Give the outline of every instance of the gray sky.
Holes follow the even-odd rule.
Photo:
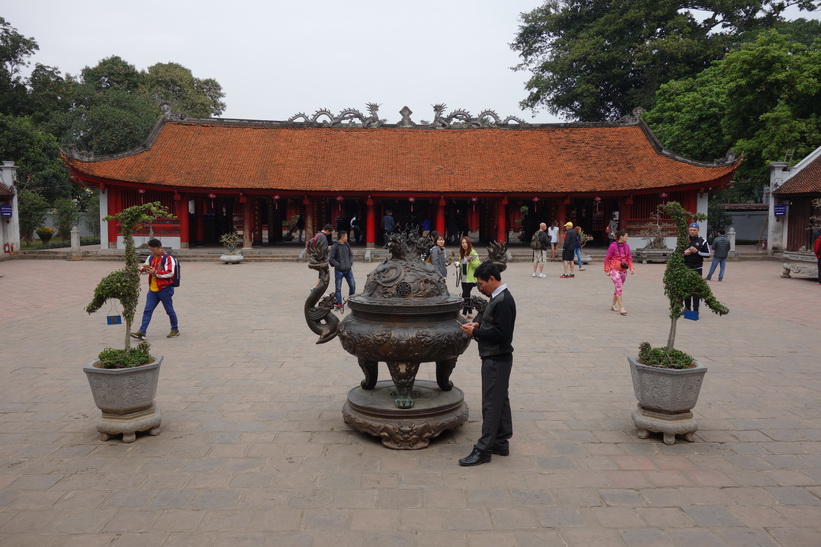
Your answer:
[[[519,26],[519,15],[543,4],[538,0],[180,0],[124,2],[116,0],[7,0],[0,14],[23,35],[34,38],[41,48],[30,60],[73,74],[115,54],[142,70],[158,62],[176,62],[191,69],[197,78],[214,78],[223,86],[227,108],[221,117],[266,120],[284,120],[299,112],[310,114],[322,107],[337,113],[348,106],[364,112],[367,101],[381,104],[379,116],[393,123],[400,119],[398,112],[405,104],[411,108],[414,121],[434,119],[431,104],[445,102],[449,111],[461,107],[475,115],[484,109],[492,109],[502,116],[515,115],[532,122],[563,121],[544,112],[520,111],[518,104],[526,95],[524,84],[530,73],[509,70],[520,60],[509,46]]]

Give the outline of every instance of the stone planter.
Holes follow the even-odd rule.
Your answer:
[[[113,434],[122,434],[125,443],[135,442],[137,431],[148,431],[152,435],[160,435],[161,412],[154,402],[157,387],[162,356],[154,356],[154,362],[139,367],[116,369],[96,368],[93,361],[82,369],[87,376],[96,406],[101,410],[102,415],[97,427],[101,440],[108,440]]]
[[[650,432],[662,432],[665,444],[673,445],[677,434],[682,435],[686,441],[693,442],[698,425],[694,419],[691,409],[695,407],[707,367],[696,361],[696,367],[689,369],[669,369],[644,365],[638,362],[638,357],[628,357],[635,395],[639,402],[638,407],[633,413],[632,417],[638,429],[639,438],[647,438]]]
[[[818,264],[817,259],[813,253],[788,252],[784,252],[782,257],[787,261],[782,264],[784,270],[781,275],[782,278],[790,278],[792,274],[798,274],[807,275],[813,278],[817,278],[818,274]]]
[[[245,257],[241,254],[224,254],[220,256],[220,260],[224,263],[229,264],[237,264],[241,262]]]

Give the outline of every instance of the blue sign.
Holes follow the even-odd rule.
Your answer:
[[[10,217],[12,216],[12,212],[13,210],[11,205],[0,205],[0,216],[5,217]]]
[[[774,216],[778,217],[779,216],[785,216],[787,212],[787,206],[785,205],[774,205]]]

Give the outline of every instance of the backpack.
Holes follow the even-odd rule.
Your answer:
[[[175,259],[169,255],[167,255],[170,259],[175,261],[175,266],[174,275],[172,279],[172,287],[179,287],[180,285],[181,279],[180,264],[179,260]]]
[[[530,242],[530,247],[534,250],[541,250],[541,246],[542,247],[539,235],[540,231],[537,230],[533,235]]]
[[[325,237],[324,233],[320,231],[314,237],[309,240],[309,244],[311,244],[316,245],[319,241],[320,237]]]
[[[433,249],[433,247],[431,247],[428,251],[428,252],[424,258],[424,261],[428,263],[431,263],[431,257]]]

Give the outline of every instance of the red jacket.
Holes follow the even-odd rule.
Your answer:
[[[815,256],[819,259],[821,259],[821,236],[819,236],[814,243],[813,249]]]
[[[157,257],[149,255],[144,264],[146,266],[153,266],[155,269],[155,274],[153,274],[156,279],[158,289],[161,290],[171,285],[175,274],[176,262],[174,258],[164,252],[161,256]],[[148,275],[149,289],[151,282],[151,274]]]

